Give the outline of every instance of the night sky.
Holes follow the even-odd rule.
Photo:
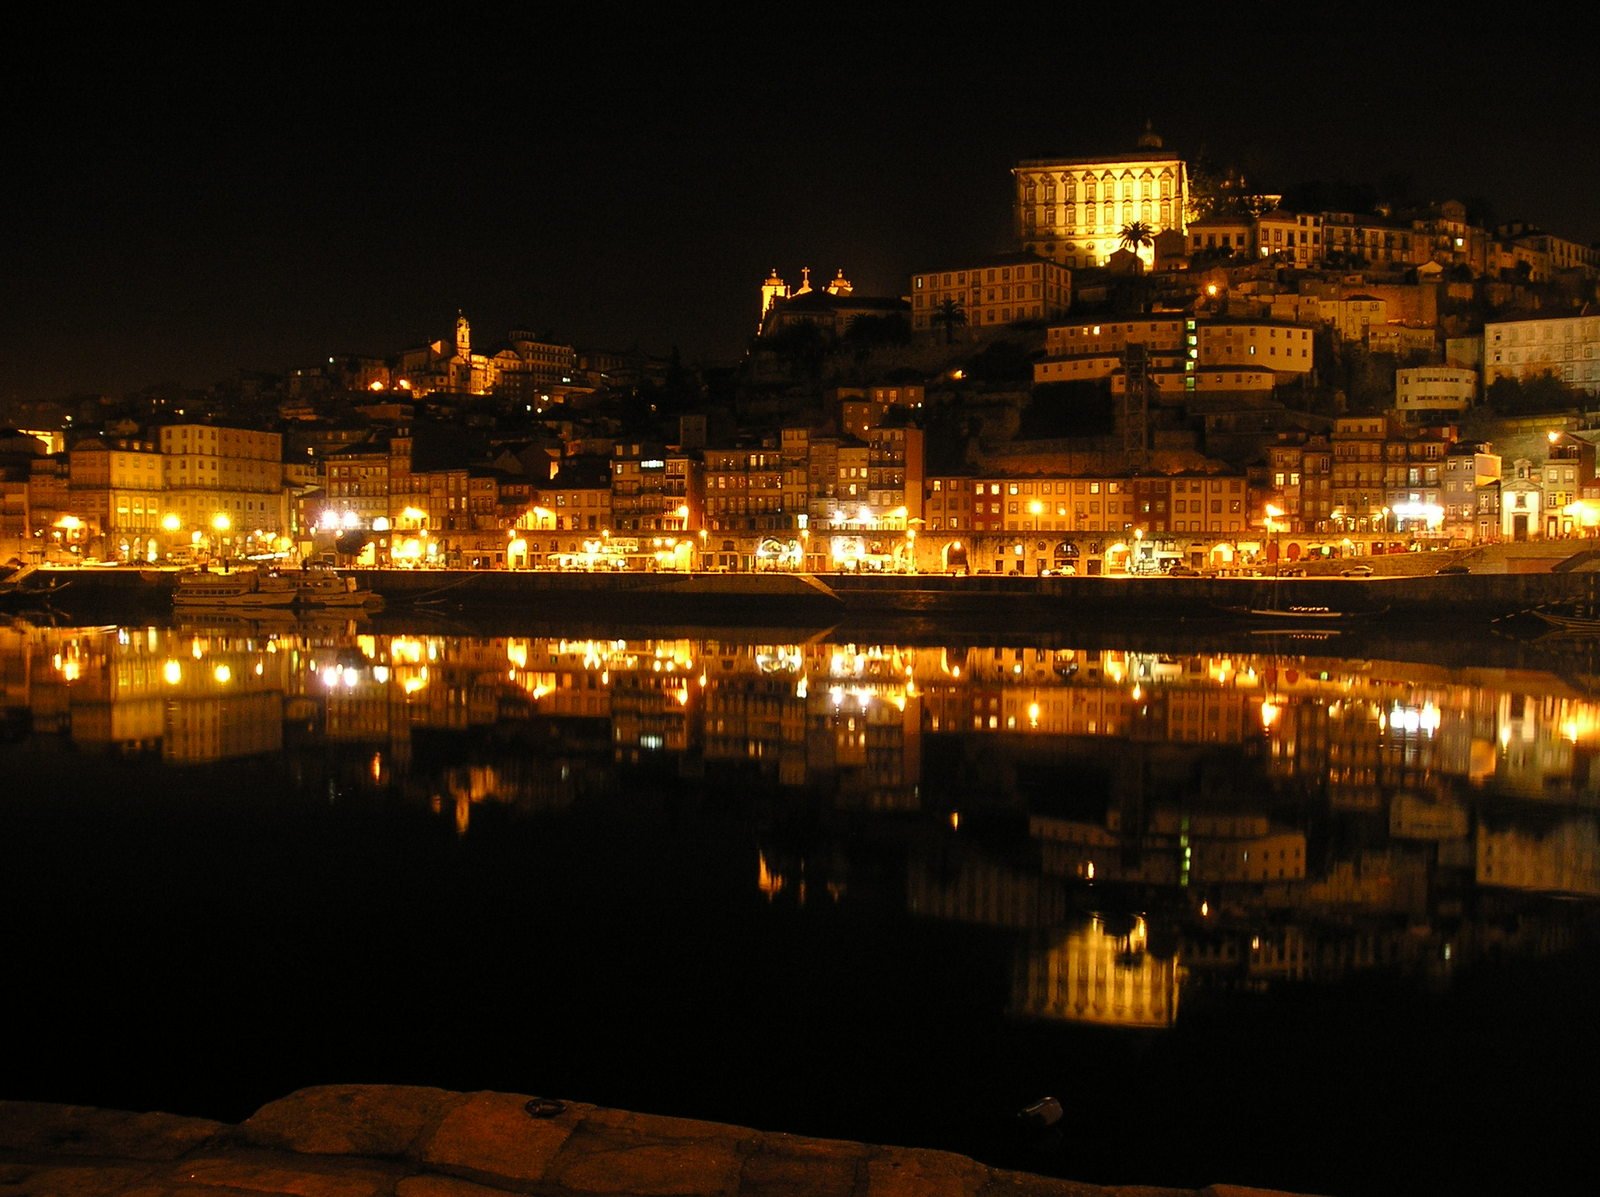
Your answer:
[[[176,21],[39,27],[11,38],[2,91],[9,237],[0,282],[0,400],[123,391],[162,381],[204,386],[243,369],[281,370],[344,353],[380,355],[451,334],[457,308],[472,320],[478,349],[524,326],[578,345],[682,353],[686,361],[734,361],[754,328],[761,280],[773,265],[794,284],[804,264],[825,278],[842,266],[861,294],[904,294],[908,273],[1004,248],[1010,235],[1010,166],[1021,157],[1129,150],[1147,118],[1178,151],[1238,166],[1264,188],[1333,177],[1374,184],[1402,175],[1419,198],[1485,197],[1500,219],[1526,219],[1582,241],[1600,240],[1594,85],[1553,26],[1531,43],[1463,25],[1450,9],[1298,18],[1278,4],[1231,6],[1224,31],[1207,5],[1169,21],[1078,26],[1073,7],[966,9],[958,20],[904,5],[892,17],[852,18],[847,7],[782,22],[672,22],[591,4],[581,17],[447,10],[427,21],[285,18],[202,27]]]

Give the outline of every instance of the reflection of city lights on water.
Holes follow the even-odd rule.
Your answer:
[[[1439,709],[1430,702],[1420,708],[1410,707],[1402,707],[1396,702],[1387,716],[1386,727],[1398,732],[1414,734],[1420,731],[1432,737],[1442,723]],[[1384,723],[1380,721],[1380,728],[1384,727]]]
[[[163,664],[163,679],[169,685],[177,685],[182,679],[182,668],[178,660],[170,659]]]
[[[375,665],[372,670],[372,675],[375,682],[379,684],[385,684],[389,681],[390,675],[390,671],[388,667],[383,665]]]
[[[231,681],[232,675],[231,667],[224,663],[219,663],[214,667],[213,676],[216,682],[220,684],[226,684]]]

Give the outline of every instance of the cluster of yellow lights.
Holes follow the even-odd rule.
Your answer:
[[[1456,688],[1442,683],[1431,687],[1371,669],[1335,673],[1315,660],[1267,661],[1225,655],[1175,663],[1141,654],[1106,650],[1048,655],[1031,672],[1032,687],[1126,686],[1131,703],[1145,702],[1154,687],[1205,684],[1258,693],[1260,727],[1282,729],[1289,702],[1310,702],[1326,719],[1366,721],[1386,736],[1437,738],[1449,712],[1458,719],[1470,709]],[[719,666],[715,657],[742,659],[761,674],[783,673],[793,681],[793,694],[804,701],[812,690],[809,672],[821,674],[820,693],[840,715],[870,712],[879,703],[903,713],[919,694],[914,669],[922,650],[892,646],[833,645],[818,650],[788,643],[725,649],[682,638],[631,644],[623,640],[549,640],[510,638],[504,642],[507,678],[538,700],[558,689],[560,660],[598,674],[598,683],[608,687],[613,671],[662,676],[661,695],[682,708]],[[426,690],[433,678],[430,666],[446,657],[450,642],[436,638],[359,636],[354,642],[362,657],[356,662],[314,659],[310,644],[276,634],[244,641],[224,633],[172,635],[153,628],[140,635],[121,628],[114,636],[118,647],[156,657],[159,678],[168,685],[231,686],[245,671],[264,676],[263,657],[289,651],[291,668],[304,667],[326,690],[353,691],[366,679],[380,686],[398,685],[408,696]],[[1531,745],[1555,738],[1573,744],[1600,741],[1600,704],[1564,697],[1534,717],[1501,717],[1495,735],[1504,750],[1516,739]],[[51,656],[52,669],[65,683],[79,682],[98,658],[94,642],[76,634]],[[1003,719],[1005,727],[1059,731],[1057,700],[1042,703],[1037,694]],[[943,675],[959,681],[963,658],[941,648],[934,659]],[[1018,665],[996,659],[992,671],[1006,681],[1023,676]],[[244,643],[256,657],[238,657]],[[534,661],[543,663],[544,672],[528,670]]]

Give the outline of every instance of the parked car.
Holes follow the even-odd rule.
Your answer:
[[[1198,577],[1202,576],[1201,571],[1187,565],[1179,564],[1174,566],[1167,571],[1169,576],[1178,577]]]
[[[1471,572],[1469,567],[1462,564],[1451,564],[1442,567],[1436,572],[1441,575],[1451,575],[1468,574]]]
[[[1360,564],[1347,567],[1340,571],[1342,577],[1369,577],[1373,575],[1374,571],[1370,565]]]
[[[1304,567],[1296,566],[1284,566],[1279,571],[1279,576],[1288,577],[1302,577],[1306,576],[1306,571]]]

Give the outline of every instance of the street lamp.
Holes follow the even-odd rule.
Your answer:
[[[228,542],[227,535],[233,525],[229,516],[224,512],[217,512],[212,517],[211,526],[224,550],[224,559],[226,559]]]
[[[1264,509],[1264,523],[1265,529],[1273,538],[1273,548],[1274,576],[1279,576],[1281,572],[1281,545],[1280,536],[1283,529],[1282,517],[1286,514],[1284,510],[1273,504],[1267,504]]]

